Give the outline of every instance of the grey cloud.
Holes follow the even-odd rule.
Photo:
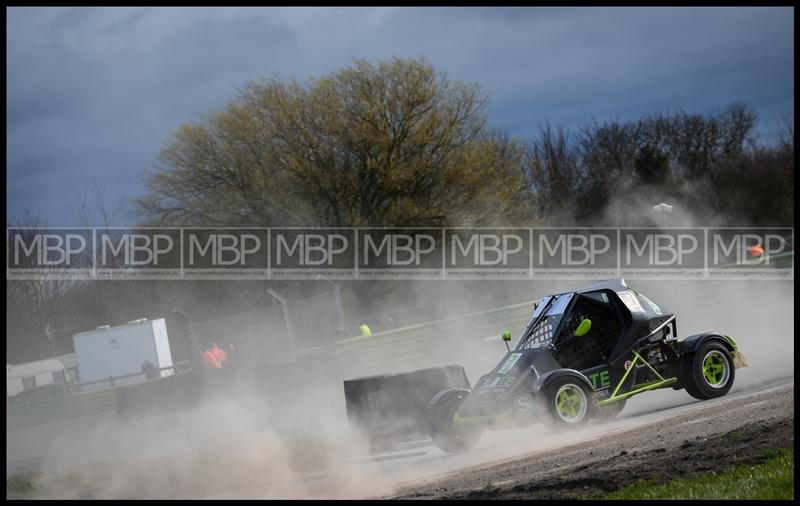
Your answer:
[[[211,110],[222,108],[246,81],[264,76],[319,76],[348,64],[355,58],[426,57],[453,79],[478,82],[491,94],[491,122],[527,140],[545,120],[571,128],[590,118],[632,118],[645,113],[678,108],[704,113],[743,99],[768,122],[778,113],[793,112],[793,10],[786,8],[567,8],[447,9],[443,8],[167,9],[11,9],[7,11],[7,184],[7,213],[18,216],[24,207],[39,211],[52,222],[65,225],[70,186],[89,186],[94,180],[108,188],[109,198],[142,194],[142,170],[149,166],[163,141],[182,122],[194,120]]]

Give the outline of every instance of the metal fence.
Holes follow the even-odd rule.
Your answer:
[[[282,357],[288,355],[287,346],[288,338],[286,322],[280,306],[276,304],[268,307],[244,311],[209,319],[197,320],[192,320],[191,325],[200,347],[206,350],[213,341],[230,352],[229,346],[234,345],[231,360],[258,359],[264,360],[268,357]]]
[[[213,341],[224,348],[234,345],[232,360],[251,362],[258,362],[293,359],[297,351],[333,343],[337,339],[343,337],[342,330],[344,323],[343,310],[338,286],[334,286],[329,290],[305,299],[290,300],[271,290],[276,303],[271,305],[207,319],[191,319],[191,327],[200,348],[205,350]]]

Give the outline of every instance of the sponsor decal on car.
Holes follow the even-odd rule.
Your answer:
[[[604,370],[594,373],[590,374],[587,376],[592,383],[593,388],[597,389],[598,388],[606,387],[610,386],[609,370]]]
[[[518,413],[525,413],[531,410],[534,404],[534,401],[530,394],[524,394],[515,398],[515,407]]]
[[[610,387],[606,387],[598,390],[596,390],[594,394],[596,398],[600,399],[605,398],[610,396],[611,391]]]
[[[515,377],[510,376],[506,377],[502,376],[496,376],[483,385],[481,389],[482,390],[490,389],[494,388],[501,389],[505,389],[513,385],[516,379]]]
[[[522,355],[522,353],[512,353],[503,365],[498,371],[498,374],[504,374],[512,368]]]

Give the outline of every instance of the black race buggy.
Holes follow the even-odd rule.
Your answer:
[[[665,308],[627,286],[623,279],[612,279],[572,292],[546,296],[536,303],[532,316],[503,359],[471,388],[462,369],[450,367],[382,377],[383,385],[375,387],[375,377],[344,381],[349,421],[362,429],[389,414],[431,437],[436,446],[447,452],[466,451],[476,444],[483,429],[526,425],[540,420],[553,426],[580,427],[592,419],[610,418],[620,413],[629,397],[643,392],[661,388],[685,389],[694,398],[707,399],[723,396],[731,389],[737,368],[747,366],[744,357],[732,337],[716,332],[707,332],[678,339],[676,317]],[[364,404],[363,387],[369,385],[386,400],[382,414]],[[403,410],[387,413],[384,408],[400,397],[406,401]],[[394,396],[391,390],[393,384],[402,385]],[[513,339],[508,331],[501,337],[507,342]]]

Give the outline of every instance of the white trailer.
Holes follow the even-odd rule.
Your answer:
[[[12,365],[7,363],[7,397],[15,395],[24,390],[28,390],[40,386],[55,383],[66,383],[65,366],[59,360],[53,359],[46,359],[37,361]]]
[[[158,369],[173,366],[165,320],[161,318],[155,320],[139,319],[120,326],[104,326],[92,331],[83,332],[73,336],[73,341],[80,380],[82,384],[95,381],[132,374],[141,373],[143,364],[148,361]],[[114,386],[126,385],[145,381],[144,373],[130,378],[114,381]],[[160,377],[173,375],[172,369],[159,372]],[[111,384],[101,384],[95,388],[109,388]]]

